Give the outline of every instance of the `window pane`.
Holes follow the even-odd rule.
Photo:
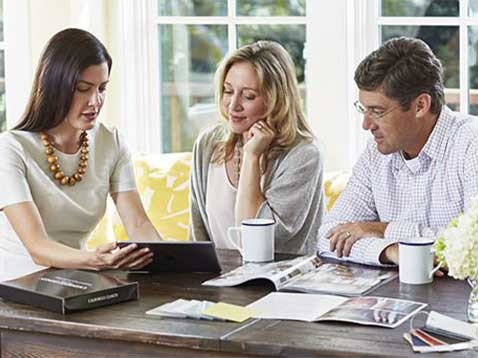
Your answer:
[[[459,26],[381,26],[382,42],[394,37],[401,36],[416,37],[422,39],[427,43],[438,58],[440,59],[444,69],[444,75],[445,97],[447,105],[456,110],[459,110]]]
[[[240,16],[306,16],[306,0],[237,0],[237,14]]]
[[[469,62],[470,89],[469,100],[470,106],[469,111],[471,114],[478,115],[478,63],[477,59],[478,53],[478,27],[473,26],[469,28],[469,44],[470,42],[469,51]]]
[[[469,0],[469,8],[468,10],[469,16],[475,17],[478,16],[478,0]]]
[[[4,50],[0,51],[0,131],[2,131],[6,130],[6,113],[5,92],[5,81],[4,60]]]
[[[381,5],[381,16],[408,16],[412,17],[429,16],[443,17],[454,16],[459,16],[459,0],[382,0]]]
[[[158,11],[160,16],[227,16],[227,0],[158,0]]]
[[[201,129],[217,120],[217,112],[214,103],[214,75],[217,64],[225,54],[227,50],[227,26],[223,25],[159,25],[159,29],[161,104],[162,148],[164,152],[190,151],[194,141]]]
[[[297,77],[301,91],[303,101],[305,101],[305,92],[304,77],[305,62],[303,54],[304,53],[305,33],[305,25],[239,25],[237,30],[238,36],[238,47],[261,40],[272,40],[281,44],[290,54],[295,64]]]

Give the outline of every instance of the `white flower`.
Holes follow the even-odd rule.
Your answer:
[[[440,261],[448,266],[448,274],[453,277],[459,279],[463,279],[468,278],[478,280],[478,198],[474,198],[468,211],[454,219],[447,228],[441,232],[434,246],[436,255]]]

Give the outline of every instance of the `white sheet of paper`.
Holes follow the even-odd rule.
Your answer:
[[[253,316],[254,318],[271,319],[276,319],[297,320],[310,322],[314,321],[327,312],[345,302],[348,298],[338,296],[314,294],[277,292],[273,292],[248,305],[247,307],[253,308],[259,313]]]

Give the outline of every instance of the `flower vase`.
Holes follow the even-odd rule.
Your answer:
[[[467,317],[469,322],[474,323],[478,323],[478,281],[476,280],[472,280],[468,279],[468,282],[472,288],[469,299],[468,304]]]

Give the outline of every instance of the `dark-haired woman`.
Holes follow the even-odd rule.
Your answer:
[[[64,268],[80,268],[97,270],[113,268],[129,269],[142,267],[152,261],[152,253],[137,249],[134,244],[118,250],[115,243],[104,244],[92,252],[83,250],[86,240],[104,214],[108,192],[113,199],[130,238],[138,240],[161,239],[147,217],[136,189],[131,157],[122,137],[115,131],[96,121],[103,105],[112,64],[111,58],[103,44],[90,33],[77,29],[67,29],[54,35],[43,52],[36,74],[29,102],[21,122],[14,129],[0,135],[0,182],[2,186],[0,193],[0,281],[32,269],[37,265]]]

